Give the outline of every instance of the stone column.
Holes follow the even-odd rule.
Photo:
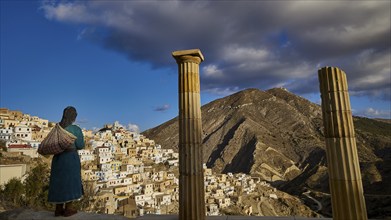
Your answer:
[[[333,220],[367,220],[367,215],[359,163],[356,144],[355,134],[347,84],[346,74],[341,70],[335,67],[325,67],[318,70],[322,103],[322,107],[323,121],[325,129],[326,148],[332,204]]]
[[[202,130],[200,96],[199,65],[204,59],[200,49],[193,49],[191,50],[174,51],[172,54],[178,64],[179,84],[179,174],[179,220],[205,220],[205,198],[203,168]]]

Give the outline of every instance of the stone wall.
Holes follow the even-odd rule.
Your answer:
[[[64,219],[69,220],[128,220],[130,219],[123,216],[115,215],[101,214],[93,213],[79,212],[76,214],[72,216],[68,217],[56,217],[54,216],[54,212],[46,211],[40,211],[29,209],[14,209],[16,210],[12,210],[0,213],[0,220],[60,220]]]

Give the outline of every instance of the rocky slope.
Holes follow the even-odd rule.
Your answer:
[[[202,106],[204,162],[216,172],[243,172],[258,176],[265,180],[270,181],[281,189],[292,194],[299,195],[308,189],[318,192],[328,193],[328,180],[322,120],[321,107],[282,88],[277,88],[266,91],[255,89],[248,89],[214,101]],[[391,194],[390,174],[391,144],[391,124],[383,121],[364,118],[354,117],[358,150],[365,191],[369,194],[385,193]],[[178,149],[178,126],[177,117],[165,123],[142,133],[167,148]]]

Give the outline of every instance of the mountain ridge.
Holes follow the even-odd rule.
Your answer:
[[[282,88],[275,88],[264,91],[256,89],[247,89],[213,101],[201,106],[203,129],[202,144],[204,152],[203,161],[217,173],[242,172],[257,176],[292,194],[299,195],[308,189],[321,192],[328,193],[328,176],[321,106],[311,102]],[[365,191],[369,193],[378,193],[382,191],[391,194],[390,180],[391,142],[391,124],[386,121],[370,119],[361,117],[353,117],[355,126],[357,145]],[[146,136],[154,140],[165,148],[178,149],[178,128],[177,117],[142,133]],[[330,210],[323,210],[326,215]]]

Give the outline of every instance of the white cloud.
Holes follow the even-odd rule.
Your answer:
[[[273,54],[271,54],[268,50],[261,48],[255,49],[257,48],[245,47],[234,46],[230,46],[226,48],[225,49],[223,58],[231,62],[246,62],[250,61],[254,62],[260,62],[273,58]]]
[[[374,118],[384,118],[391,119],[391,110],[381,110],[372,108],[368,108],[361,112],[361,114],[367,117]]]
[[[239,87],[231,87],[229,88],[216,88],[206,89],[205,92],[216,95],[221,96],[227,96],[237,92],[241,90],[240,89]]]
[[[76,23],[95,23],[100,21],[99,16],[92,13],[89,13],[90,8],[86,5],[78,3],[69,3],[54,4],[46,2],[42,5],[42,9],[43,9],[45,13],[45,17],[50,20],[54,20],[61,21]]]
[[[202,74],[206,77],[215,78],[219,78],[224,76],[222,72],[222,70],[218,69],[219,68],[215,65],[213,64],[209,64],[211,65],[204,66],[203,69]]]
[[[127,128],[129,131],[139,133],[140,131],[139,126],[135,124],[129,123],[127,127]]]

